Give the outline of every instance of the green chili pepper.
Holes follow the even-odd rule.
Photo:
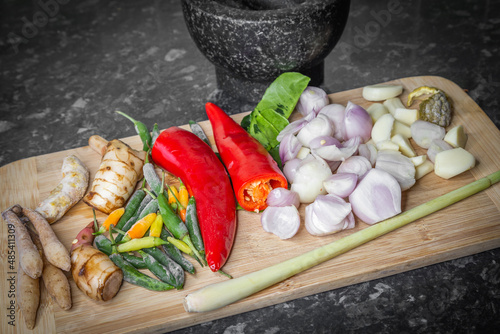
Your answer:
[[[210,146],[211,146],[210,142],[208,138],[199,124],[194,121],[190,120],[189,123],[191,131],[198,137],[201,139]]]
[[[148,237],[133,239],[124,243],[116,245],[117,249],[119,253],[127,252],[136,251],[140,250],[144,248],[149,248],[158,246],[166,243],[168,243],[160,238],[148,236]]]
[[[166,267],[161,263],[157,261],[153,256],[139,249],[138,253],[142,256],[147,267],[154,275],[162,281],[171,285],[178,289],[182,289],[182,286],[175,286],[175,280],[172,274],[167,267]]]
[[[184,271],[182,267],[161,250],[158,248],[146,248],[141,250],[153,257],[156,261],[160,263],[168,269],[172,276],[172,282],[167,282],[179,289],[183,286],[185,278]]]
[[[151,147],[153,146],[156,140],[160,134],[160,131],[157,123],[155,123],[152,132],[152,136]]]
[[[165,291],[174,289],[175,287],[169,284],[155,279],[139,271],[132,265],[125,260],[121,254],[117,253],[112,253],[109,257],[122,271],[124,280],[130,283],[150,290],[157,291]]]
[[[103,235],[99,235],[94,239],[96,247],[102,252],[109,256],[112,254],[112,243],[108,238]],[[122,253],[123,258],[137,269],[145,269],[147,268],[142,258],[128,253]]]
[[[145,163],[143,166],[143,174],[146,181],[150,187],[156,195],[156,196],[163,191],[162,181],[161,181],[156,172],[155,169],[154,165],[151,163]]]
[[[141,219],[147,215],[151,213],[156,213],[158,210],[158,201],[155,199],[151,199],[148,203],[139,213],[132,218],[127,221],[127,222],[121,230],[126,233],[137,221]],[[117,243],[121,242],[124,237],[124,235],[122,234],[118,234],[116,238]]]
[[[152,146],[152,138],[150,133],[146,125],[142,122],[138,121],[124,113],[120,111],[115,112],[125,117],[134,123],[135,129],[137,133],[140,137],[143,143],[143,150],[147,152]]]
[[[109,257],[122,271],[124,280],[132,284],[143,287],[150,290],[157,291],[165,291],[175,289],[172,285],[155,279],[137,270],[135,267],[125,260],[122,254],[118,253],[117,247],[113,238],[113,226],[110,226],[110,235],[112,247],[112,253]]]
[[[186,224],[189,234],[194,245],[199,252],[203,255],[205,250],[203,241],[198,221],[197,217],[196,208],[196,202],[194,196],[189,199],[186,211]]]
[[[134,192],[134,193],[128,202],[125,208],[125,211],[118,222],[117,221],[116,228],[118,229],[122,229],[125,223],[135,214],[143,199],[145,198],[146,194],[144,190],[140,189],[139,189]]]
[[[188,230],[186,226],[182,221],[178,215],[174,213],[167,200],[164,194],[160,193],[157,197],[160,213],[162,216],[164,224],[166,227],[172,234],[175,238],[181,240],[187,244],[194,254],[194,258],[203,266],[205,262],[205,258],[201,256],[198,251],[194,246],[190,238]]]
[[[195,274],[195,269],[192,263],[185,258],[182,254],[179,249],[170,243],[167,243],[161,246],[167,257],[169,257],[179,265],[186,271],[191,274]],[[167,237],[171,236],[169,231],[162,227],[160,238],[167,241]]]

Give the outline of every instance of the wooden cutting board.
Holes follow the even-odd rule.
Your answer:
[[[232,305],[212,312],[197,314],[186,313],[181,303],[185,295],[209,284],[228,279],[196,265],[196,275],[187,275],[185,287],[182,291],[153,292],[125,283],[116,297],[108,302],[96,302],[83,295],[70,279],[74,304],[70,311],[63,311],[54,303],[43,289],[41,304],[39,308],[35,333],[92,333],[165,332],[240,313],[324,291],[395,274],[428,265],[500,247],[500,184],[432,215],[415,222]],[[406,87],[401,97],[404,102],[409,92],[422,84],[442,88],[453,100],[455,111],[452,125],[463,124],[469,137],[466,149],[475,156],[478,162],[474,169],[450,180],[444,180],[431,173],[420,180],[403,197],[403,211],[482,177],[500,169],[500,132],[478,105],[459,87],[451,81],[438,77],[425,76],[400,79],[393,81]],[[324,237],[313,237],[302,227],[294,238],[284,241],[263,231],[260,225],[260,214],[246,212],[238,212],[239,223],[234,248],[224,271],[237,277],[282,261],[333,241],[368,226],[359,220],[355,229]],[[75,149],[20,160],[0,168],[0,211],[15,204],[33,208],[59,183],[62,160],[69,154],[75,154],[89,167],[92,177],[100,164],[100,156],[87,146]],[[2,257],[0,264],[0,305],[2,312],[0,333],[28,333],[14,295],[17,289],[7,279],[17,280],[18,253],[13,254],[15,265],[11,268],[8,259],[9,242],[12,233],[3,222],[1,228],[0,250]],[[80,202],[52,227],[68,250],[77,232],[92,220],[92,209]],[[345,104],[350,101],[366,108],[372,103],[362,99],[361,88],[330,95],[331,102]],[[122,139],[137,150],[142,147],[138,136]],[[209,137],[213,140],[210,126],[208,121],[200,123]],[[12,312],[7,309],[12,302],[16,309]],[[233,116],[239,122],[244,114]],[[97,214],[101,222],[105,215]],[[301,207],[302,220],[305,207]],[[8,324],[12,319],[16,326]]]

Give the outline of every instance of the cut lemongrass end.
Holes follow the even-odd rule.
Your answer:
[[[492,185],[500,181],[500,170],[494,173],[404,212],[400,214],[321,247],[312,250],[306,253],[277,264],[246,275],[222,282],[209,285],[186,296],[183,302],[185,310],[189,312],[208,312],[226,306],[249,296],[319,264],[337,256],[419,219],[453,204],[488,188]]]

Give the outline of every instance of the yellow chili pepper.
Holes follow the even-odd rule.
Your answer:
[[[124,252],[129,252],[136,251],[141,249],[154,247],[168,243],[160,238],[148,236],[149,237],[144,237],[131,240],[121,244],[117,244],[117,251],[121,253]]]
[[[189,255],[192,255],[193,253],[191,249],[186,243],[182,241],[169,236],[168,238],[167,236],[167,241],[174,245],[176,247],[181,251]]]
[[[150,232],[149,235],[153,237],[160,237],[163,225],[163,220],[161,215],[159,214],[158,214],[155,219],[150,228]]]

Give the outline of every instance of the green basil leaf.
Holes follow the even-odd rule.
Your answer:
[[[279,143],[276,139],[277,135],[289,124],[288,119],[293,111],[302,93],[307,87],[311,79],[298,72],[287,72],[282,74],[269,86],[264,94],[262,99],[251,113],[243,118],[241,125],[269,151],[277,147]]]

